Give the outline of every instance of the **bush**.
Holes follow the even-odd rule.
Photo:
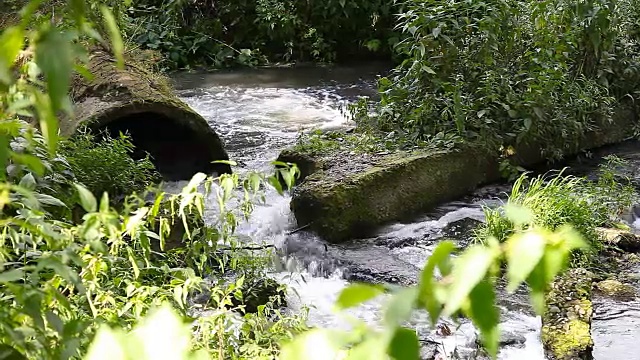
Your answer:
[[[382,98],[377,105],[375,118],[360,113],[359,122],[384,132],[394,132],[401,139],[414,143],[433,140],[435,136],[443,133],[458,137],[458,141],[475,141],[493,150],[524,143],[539,142],[546,145],[540,149],[546,157],[560,157],[564,148],[574,145],[585,132],[611,120],[615,103],[637,89],[640,51],[636,21],[629,13],[637,0],[582,0],[577,2],[564,0],[530,1],[506,0],[465,1],[411,0],[405,3],[398,25],[404,36],[396,48],[404,60],[391,75],[380,80],[379,87]]]
[[[132,41],[144,48],[157,49],[166,55],[168,67],[179,68],[196,65],[220,67],[238,65],[255,65],[267,62],[314,61],[332,61],[339,57],[347,59],[354,55],[368,55],[378,53],[388,56],[394,42],[392,29],[393,25],[394,5],[392,0],[336,0],[314,1],[272,0],[253,0],[234,2],[211,0],[185,1],[155,0],[138,1],[126,12],[127,18],[122,21],[126,36]]]
[[[122,135],[118,138],[112,138],[104,133],[100,139],[87,131],[83,132],[69,140],[65,141],[61,144],[61,154],[65,156],[78,182],[87,187],[96,197],[100,197],[105,191],[115,199],[122,199],[127,195],[142,191],[151,184],[160,180],[159,174],[155,171],[155,167],[148,157],[140,160],[135,160],[131,157],[134,147],[129,137]]]

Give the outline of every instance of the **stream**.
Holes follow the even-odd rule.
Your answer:
[[[340,245],[331,245],[312,234],[301,232],[289,235],[297,226],[289,208],[290,196],[280,196],[274,191],[268,191],[265,205],[257,205],[251,219],[238,228],[238,232],[249,236],[259,243],[274,244],[280,257],[271,276],[289,285],[288,308],[293,312],[309,309],[308,324],[348,329],[348,318],[332,311],[337,294],[352,281],[383,282],[404,285],[414,284],[422,267],[441,238],[453,239],[461,248],[467,245],[474,227],[483,220],[482,205],[499,202],[509,188],[508,184],[483,187],[465,198],[444,205],[408,223],[391,224],[380,229],[374,238],[356,239]],[[201,114],[224,140],[230,157],[239,164],[234,170],[241,173],[248,170],[272,171],[271,163],[282,149],[293,144],[301,131],[318,128],[330,129],[351,125],[344,111],[344,105],[360,96],[375,96],[375,77],[388,69],[384,63],[361,67],[270,69],[212,73],[184,73],[174,77],[179,97]],[[532,314],[525,291],[510,295],[502,291],[498,294],[502,314],[500,359],[536,360],[545,359],[540,338],[541,319]],[[608,308],[617,304],[599,299],[596,303],[596,317],[603,321],[594,321],[595,351],[596,359],[624,359],[639,358],[637,345],[628,347],[634,336],[640,336],[640,306],[623,304],[624,309],[617,312]],[[469,322],[457,326],[450,320],[442,320],[452,332],[444,336],[441,323],[440,330],[432,330],[426,313],[416,312],[409,325],[417,331],[422,344],[422,359],[486,359],[477,343],[477,332]],[[386,300],[384,296],[345,312],[376,327]],[[187,182],[168,184],[173,188],[179,188]],[[616,332],[620,326],[625,326],[627,333]],[[625,334],[632,337],[620,343]],[[615,314],[626,314],[621,318]]]

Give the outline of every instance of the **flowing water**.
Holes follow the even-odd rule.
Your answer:
[[[404,285],[415,283],[420,270],[438,241],[445,237],[456,240],[461,247],[467,244],[473,227],[483,220],[481,204],[497,201],[508,187],[484,187],[463,200],[447,204],[410,223],[390,225],[381,229],[374,238],[353,240],[342,245],[330,245],[313,235],[303,232],[289,233],[297,227],[289,208],[290,197],[268,192],[266,205],[258,205],[249,222],[242,224],[238,231],[258,241],[273,244],[282,256],[272,276],[289,285],[288,307],[295,312],[309,306],[309,324],[348,329],[346,315],[333,312],[333,304],[340,291],[352,281],[386,282]],[[224,140],[231,159],[240,165],[235,171],[259,170],[270,171],[272,162],[281,149],[294,143],[300,132],[314,128],[333,128],[351,125],[343,110],[344,105],[360,96],[374,96],[375,75],[383,72],[385,67],[350,68],[276,69],[214,74],[183,74],[175,78],[180,97],[202,115]],[[536,360],[545,358],[539,338],[540,319],[531,314],[525,293],[501,294],[502,324],[501,359]],[[453,332],[445,337],[441,331],[432,331],[425,313],[417,313],[409,325],[416,329],[423,345],[423,358],[433,358],[437,352],[442,358],[484,358],[477,344],[476,330],[467,322],[457,327],[452,323],[444,321]],[[346,312],[375,326],[386,300],[382,297]],[[177,188],[184,183],[172,184]]]

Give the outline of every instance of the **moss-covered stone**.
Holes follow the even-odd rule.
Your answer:
[[[582,269],[572,269],[559,277],[553,282],[546,296],[547,310],[543,317],[542,339],[547,357],[553,360],[565,360],[592,359],[593,343],[590,332],[593,312],[591,298],[591,290],[593,275],[589,271]]]
[[[640,252],[640,236],[637,235],[627,230],[610,228],[597,228],[596,230],[605,245],[606,245],[618,248],[621,250],[631,252]]]
[[[630,301],[634,300],[637,296],[637,291],[632,285],[624,284],[617,280],[611,279],[607,279],[596,284],[595,288],[602,294],[606,296],[614,299],[620,301]]]
[[[497,167],[488,155],[477,149],[467,148],[462,150],[433,152],[431,151],[405,152],[382,156],[372,159],[370,164],[358,165],[363,168],[355,172],[350,169],[357,166],[346,157],[341,164],[313,173],[295,190],[291,206],[300,226],[310,224],[310,228],[329,241],[338,242],[354,237],[366,235],[378,225],[387,222],[401,219],[417,212],[464,195],[489,178],[496,178]]]

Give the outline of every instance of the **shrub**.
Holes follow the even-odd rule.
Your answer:
[[[148,186],[161,179],[148,156],[140,160],[135,160],[131,157],[134,147],[129,137],[122,135],[118,138],[112,138],[106,134],[100,139],[86,130],[61,144],[61,154],[65,156],[78,182],[87,187],[98,198],[105,192],[109,193],[113,198],[121,200],[124,196],[144,190]]]
[[[636,0],[582,0],[578,2],[563,0],[529,1],[506,0],[465,1],[412,0],[405,2],[397,27],[403,31],[403,38],[396,48],[404,60],[391,74],[378,82],[381,98],[372,117],[357,111],[360,124],[373,123],[376,130],[395,133],[400,139],[415,143],[426,140],[442,133],[448,133],[462,141],[479,142],[492,150],[537,141],[545,145],[540,149],[546,157],[560,157],[564,149],[575,145],[585,132],[611,120],[615,103],[637,89],[639,47],[635,21],[628,13]]]

